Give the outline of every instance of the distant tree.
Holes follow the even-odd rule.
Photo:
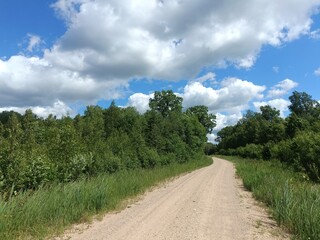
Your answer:
[[[18,115],[14,113],[9,118],[7,125],[7,139],[9,140],[10,148],[10,153],[12,153],[15,149],[19,148],[19,144],[21,143],[21,140],[23,132],[22,128],[21,123],[18,118]]]
[[[22,139],[25,150],[25,151],[29,157],[35,149],[36,147],[36,136],[37,120],[37,116],[34,114],[33,113],[31,109],[27,109],[29,110],[26,110],[24,115],[23,116],[22,121],[23,135]]]
[[[156,111],[158,111],[163,117],[167,117],[170,113],[171,112],[176,112],[181,113],[182,111],[182,103],[183,99],[182,98],[175,95],[172,90],[166,90],[168,91],[162,90],[164,91],[157,91],[154,93],[154,97],[149,100],[149,105],[151,110]]]
[[[82,136],[87,145],[90,150],[90,151],[94,151],[97,147],[100,147],[100,141],[104,139],[105,139],[105,127],[104,116],[104,112],[102,108],[98,106],[88,106],[84,113],[82,124],[83,124],[82,129]]]
[[[304,92],[300,92],[294,91],[292,95],[289,98],[291,104],[289,108],[293,114],[294,112],[298,117],[302,117],[313,116],[318,113],[319,105],[318,101],[313,100],[311,96]]]
[[[285,130],[288,137],[293,138],[298,132],[306,130],[310,127],[310,124],[308,120],[302,117],[300,117],[295,113],[294,112],[291,114],[286,119],[286,128]]]
[[[5,125],[9,120],[10,117],[12,117],[12,115],[16,115],[17,118],[20,122],[22,118],[22,115],[19,113],[12,111],[4,111],[0,113],[0,122]]]
[[[121,110],[120,108],[116,106],[115,101],[114,102],[113,100],[108,109],[106,109],[104,113],[105,135],[107,139],[114,131],[118,131],[121,125]]]
[[[280,111],[268,105],[264,106],[261,106],[260,108],[262,116],[264,119],[270,122],[274,120],[279,119],[280,115]]]
[[[206,155],[212,155],[216,153],[217,151],[217,145],[210,142],[207,142],[205,146],[205,150],[204,151]]]
[[[198,119],[201,124],[205,127],[207,133],[211,134],[213,130],[213,129],[216,125],[216,116],[213,114],[209,114],[208,111],[208,107],[203,105],[199,105],[197,106],[191,107],[186,110],[186,114],[189,115],[195,115]]]

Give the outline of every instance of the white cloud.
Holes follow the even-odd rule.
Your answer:
[[[220,113],[216,113],[216,127],[213,129],[213,133],[211,134],[207,134],[208,141],[214,143],[217,136],[217,133],[222,129],[227,126],[231,126],[236,124],[242,117],[242,113],[240,112],[236,113],[238,114],[233,114],[227,115]]]
[[[31,34],[28,34],[29,42],[27,48],[28,51],[31,52],[37,48],[43,41],[42,41],[40,36],[35,35]]]
[[[58,100],[51,106],[39,107],[40,106],[32,107],[34,106],[26,107],[6,107],[0,108],[0,112],[7,111],[14,111],[19,113],[24,114],[27,109],[31,109],[33,113],[40,117],[46,117],[51,114],[57,117],[58,118],[62,118],[60,117],[74,114],[74,111],[64,103]]]
[[[207,141],[212,143],[216,143],[215,140],[217,136],[215,136],[217,135],[213,133],[211,134],[207,134]]]
[[[127,87],[128,81],[134,78],[146,78],[172,80],[193,79],[203,67],[234,65],[238,67],[249,68],[254,64],[262,46],[267,44],[277,46],[309,33],[312,22],[311,17],[320,4],[320,0],[284,0],[280,1],[260,0],[236,1],[230,0],[213,2],[209,0],[190,1],[178,0],[157,1],[141,0],[137,1],[121,0],[58,0],[53,6],[59,16],[63,18],[67,25],[67,31],[50,49],[46,49],[42,58],[14,56],[5,60],[0,60],[0,106],[44,106],[52,104],[57,99],[69,104],[75,101],[90,103],[98,99],[119,96],[119,87]],[[223,102],[231,106],[234,99],[227,101],[223,96],[229,95],[227,87],[214,94],[222,96]],[[41,40],[30,36],[29,50],[33,50]],[[219,101],[210,96],[211,104],[218,108]],[[247,96],[232,94],[240,98],[240,102],[246,102]],[[188,86],[200,90],[201,85]],[[207,89],[207,93],[213,90]]]
[[[205,87],[202,83],[198,82],[192,82],[185,86],[183,94],[184,103],[184,107],[186,108],[197,105],[206,105],[211,112],[225,111],[232,112],[238,112],[244,109],[248,106],[249,101],[255,99],[259,99],[263,97],[262,93],[265,89],[265,86],[260,86],[247,81],[235,78],[225,78],[220,84],[220,89],[214,89],[211,87]]]
[[[225,78],[220,84],[220,88],[216,89],[204,86],[203,83],[194,81],[190,82],[186,85],[181,93],[174,93],[183,98],[183,106],[185,109],[197,105],[204,105],[208,106],[209,111],[215,113],[222,111],[231,113],[232,114],[239,114],[243,110],[248,107],[249,102],[255,99],[260,99],[263,97],[262,93],[265,89],[265,86],[255,85],[251,82],[235,78]],[[135,93],[129,97],[128,106],[132,106],[136,107],[138,111],[142,113],[149,109],[148,102],[149,104],[149,99],[153,97],[153,94]]]
[[[311,31],[309,35],[310,35],[311,38],[316,39],[320,39],[320,29],[316,29],[318,30]]]
[[[289,91],[298,86],[298,83],[295,82],[289,79],[284,79],[286,80],[281,81],[277,84],[271,88],[272,89],[268,91],[268,97],[273,98],[281,97],[282,96],[288,93]]]
[[[140,113],[145,113],[148,109],[149,111],[149,100],[151,97],[152,99],[154,95],[153,93],[151,94],[136,93],[132,95],[131,95],[128,100],[128,106],[131,106],[136,108]]]
[[[80,100],[89,103],[102,98],[114,98],[119,97],[117,90],[119,86],[127,87],[126,81],[121,82],[116,80],[104,81],[97,81],[92,77],[80,74],[76,72],[62,68],[52,66],[50,62],[45,59],[37,57],[30,58],[23,56],[14,56],[6,61],[0,60],[0,107],[13,106],[21,107],[28,106],[45,106],[53,104],[57,98],[62,101],[68,103],[76,102]]]
[[[320,76],[320,67],[318,68],[314,71],[314,73],[316,76]]]
[[[234,125],[242,118],[242,113],[240,112],[236,114],[234,114],[226,115],[221,113],[217,113],[216,116],[216,124],[217,124],[215,128],[214,127],[214,132],[218,132],[219,131],[223,128],[227,126]]]
[[[291,104],[290,101],[283,99],[279,98],[281,99],[274,99],[269,101],[255,102],[253,104],[258,112],[259,110],[260,112],[260,107],[268,105],[274,108],[275,108],[280,111],[280,115],[281,117],[285,117],[285,114],[288,110],[288,106]]]
[[[210,81],[212,83],[216,83],[216,74],[212,72],[209,72],[204,75],[195,79],[194,78],[194,82],[198,82],[203,83],[207,81]]]

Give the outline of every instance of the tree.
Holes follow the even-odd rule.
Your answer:
[[[83,120],[82,125],[83,123],[82,129],[82,138],[85,140],[86,144],[90,150],[91,152],[95,149],[100,147],[100,144],[99,144],[101,140],[105,139],[105,132],[104,113],[102,108],[98,106],[88,106],[84,113]]]
[[[113,100],[108,109],[106,109],[104,114],[105,118],[104,117],[105,125],[105,134],[107,139],[114,131],[119,130],[119,129],[121,125],[120,121],[121,117],[121,112],[120,108],[116,106],[115,101],[114,102]]]
[[[208,107],[203,105],[199,105],[197,106],[191,107],[186,110],[186,114],[188,115],[192,115],[196,116],[198,120],[205,128],[207,133],[210,134],[212,133],[213,129],[216,125],[216,116],[208,113]]]
[[[154,94],[154,98],[149,99],[149,106],[151,110],[159,112],[164,117],[168,117],[171,111],[172,112],[176,112],[181,113],[182,111],[182,103],[183,99],[182,98],[175,95],[172,90],[168,90],[166,91],[164,90],[160,92],[158,91],[157,90]]]
[[[298,117],[302,117],[313,116],[318,113],[319,105],[318,101],[313,100],[311,96],[304,92],[300,92],[294,91],[292,95],[289,98],[291,104],[289,108],[293,114],[294,112]]]
[[[264,119],[270,122],[272,122],[272,121],[280,118],[280,111],[268,105],[264,106],[261,106],[260,108],[262,116]]]
[[[21,142],[22,132],[23,134],[21,123],[18,118],[18,115],[14,114],[10,116],[7,125],[7,134],[10,145],[10,153],[12,153],[15,149],[19,147],[19,145]]]
[[[30,157],[35,149],[36,147],[36,134],[37,116],[34,114],[33,113],[31,109],[27,109],[25,112],[25,115],[24,113],[22,121],[23,135],[23,142],[25,147],[25,151],[28,157]]]

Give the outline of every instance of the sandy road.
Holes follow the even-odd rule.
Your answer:
[[[214,164],[208,167],[193,172],[183,176],[165,185],[145,194],[142,199],[129,206],[119,213],[107,214],[102,221],[96,221],[87,228],[81,231],[77,231],[65,235],[63,239],[90,239],[131,240],[168,239],[172,240],[185,239],[199,239],[203,240],[208,239],[285,239],[290,239],[277,228],[275,223],[269,218],[264,209],[258,206],[251,197],[250,193],[246,192],[241,186],[241,182],[235,178],[235,173],[233,165],[226,161],[220,159],[214,158]]]

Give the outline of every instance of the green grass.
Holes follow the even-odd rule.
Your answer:
[[[278,162],[272,161],[258,161],[241,159],[236,157],[227,157],[223,156],[223,158],[235,162],[237,173],[243,180],[244,185],[248,190],[252,191],[255,198],[266,203],[278,224],[284,227],[294,234],[294,239],[320,240],[320,185],[312,183],[307,181],[305,176],[300,173],[295,172]]]
[[[13,198],[7,202],[0,199],[0,240],[13,239],[43,239],[50,235],[54,235],[60,233],[72,224],[90,220],[94,215],[117,209],[126,200],[142,193],[152,186],[158,183],[177,175],[210,165],[212,162],[211,158],[204,157],[182,164],[175,164],[151,170],[141,170],[124,171],[111,175],[102,175],[88,180],[84,180],[68,184],[55,185],[45,189],[41,189],[31,193],[23,193]]]

